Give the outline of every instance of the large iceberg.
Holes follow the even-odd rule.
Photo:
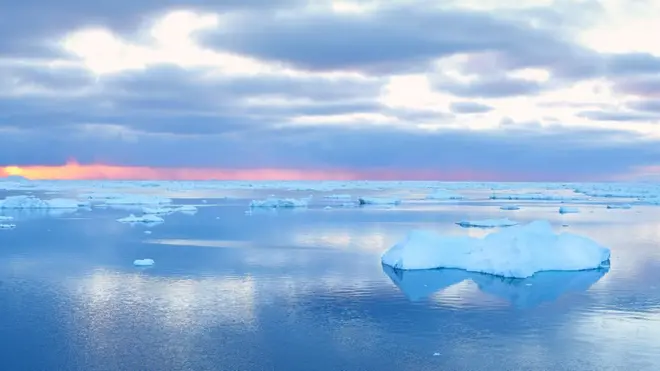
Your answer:
[[[525,225],[515,226],[492,233],[482,238],[463,236],[439,235],[433,232],[421,230],[411,231],[404,240],[393,246],[382,255],[382,263],[397,269],[407,270],[445,268],[455,268],[473,272],[481,272],[505,277],[524,278],[529,277],[540,271],[572,271],[592,269],[609,266],[610,251],[589,238],[569,233],[555,234],[550,224],[546,221],[536,221]]]

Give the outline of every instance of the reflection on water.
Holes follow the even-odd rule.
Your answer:
[[[23,218],[16,229],[0,234],[0,347],[3,371],[44,370],[411,370],[647,370],[660,370],[660,252],[657,243],[660,208],[639,208],[642,213],[594,212],[573,215],[570,230],[593,238],[611,248],[613,264],[609,271],[543,272],[527,279],[508,279],[458,270],[398,271],[380,265],[380,254],[416,226],[451,234],[479,233],[453,225],[456,220],[493,218],[502,215],[497,202],[486,205],[405,205],[392,209],[377,208],[285,210],[245,215],[249,200],[265,195],[250,195],[246,199],[200,208],[195,216],[172,214],[150,234],[115,221],[127,211],[110,209],[78,212],[86,218]],[[554,207],[521,203],[524,211],[515,215],[518,222],[544,217],[559,229],[563,221]],[[136,269],[131,263],[138,258],[153,258],[156,264],[148,269]]]
[[[382,269],[396,285],[410,300],[415,301],[426,298],[437,292],[467,280],[474,282],[481,291],[506,300],[518,308],[529,308],[537,306],[543,303],[555,301],[564,294],[571,292],[582,292],[587,290],[607,273],[608,269],[598,269],[581,271],[563,272],[550,271],[546,272],[540,272],[529,278],[521,279],[507,278],[455,269],[409,270],[399,270],[383,264]]]

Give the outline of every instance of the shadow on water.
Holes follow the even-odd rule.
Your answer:
[[[582,292],[587,290],[608,272],[609,268],[579,271],[550,271],[537,273],[531,277],[523,279],[513,278],[508,278],[456,269],[402,270],[383,265],[383,270],[410,301],[417,301],[426,298],[437,292],[467,280],[474,282],[482,292],[504,299],[518,308],[532,308],[542,304],[555,301],[568,292]]]

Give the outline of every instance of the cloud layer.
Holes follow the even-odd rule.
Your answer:
[[[660,50],[653,42],[634,41],[639,24],[660,24],[660,6],[654,2],[592,1],[579,4],[565,1],[505,2],[495,8],[487,1],[447,2],[431,8],[423,1],[390,2],[370,1],[222,1],[211,7],[200,1],[104,1],[92,3],[68,0],[54,4],[41,0],[30,0],[10,5],[7,20],[0,23],[4,37],[0,42],[0,132],[5,140],[0,149],[0,165],[59,165],[74,157],[82,163],[100,163],[123,166],[210,168],[229,170],[280,169],[381,178],[392,177],[453,179],[550,180],[629,179],[659,164]]]

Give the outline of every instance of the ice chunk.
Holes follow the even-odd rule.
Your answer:
[[[5,223],[0,223],[0,230],[4,230],[13,229],[17,226],[15,224]]]
[[[556,195],[544,194],[535,193],[525,194],[506,194],[508,193],[496,194],[495,193],[490,196],[490,199],[497,200],[533,200],[556,201],[574,200],[578,200],[581,198],[576,197]]]
[[[559,208],[559,212],[560,214],[575,213],[579,213],[579,209],[575,207],[574,207],[564,206],[566,207],[561,207]]]
[[[86,195],[89,200],[100,200],[107,206],[120,206],[151,205],[156,206],[165,204],[169,204],[173,201],[168,198],[152,195],[132,195],[110,194],[99,195],[89,194],[91,195]]]
[[[117,219],[118,222],[125,223],[163,223],[164,219],[157,215],[145,214],[140,216],[136,216],[133,214],[131,214],[127,217]]]
[[[360,205],[397,205],[401,204],[401,199],[395,198],[386,198],[366,197],[359,197],[358,201]]]
[[[307,207],[308,203],[308,199],[298,199],[286,198],[282,199],[273,197],[270,197],[263,200],[252,200],[250,204],[250,208],[286,208]]]
[[[142,207],[142,211],[144,214],[159,215],[168,215],[173,213],[175,209],[168,207],[155,207],[157,208],[151,207]]]
[[[324,210],[330,210],[333,208],[330,206],[326,206],[325,205]]]
[[[425,199],[436,200],[457,200],[464,199],[464,196],[461,195],[456,193],[445,190],[435,190],[434,192],[427,195]]]
[[[382,254],[382,263],[397,269],[411,270],[418,269],[453,268],[502,276],[523,278],[528,277],[539,271],[571,271],[592,269],[609,266],[610,251],[589,238],[569,233],[555,234],[549,222],[545,221],[536,221],[526,225],[516,226],[491,233],[483,238],[464,236],[445,236],[422,230],[413,230],[405,238]]]
[[[34,196],[28,195],[19,195],[17,196],[9,196],[2,200],[0,200],[0,209],[77,209],[82,206],[86,206],[86,203],[73,200],[58,198],[48,200],[44,200]]]
[[[502,210],[519,210],[520,208],[519,206],[515,205],[504,205],[499,208]]]
[[[152,259],[136,259],[138,260],[134,260],[133,264],[136,266],[151,266],[155,264],[154,260]]]
[[[336,200],[348,200],[352,199],[352,196],[348,194],[334,194],[330,195],[325,195],[324,198]]]
[[[465,227],[493,228],[500,227],[507,227],[517,225],[518,223],[507,218],[501,219],[489,219],[469,221],[460,221],[455,224]]]
[[[632,208],[632,205],[628,204],[609,204],[611,205],[607,205],[607,209],[628,209]]]
[[[180,212],[186,214],[194,214],[198,212],[198,208],[192,205],[184,205],[179,207],[178,206],[175,210],[176,212]]]

